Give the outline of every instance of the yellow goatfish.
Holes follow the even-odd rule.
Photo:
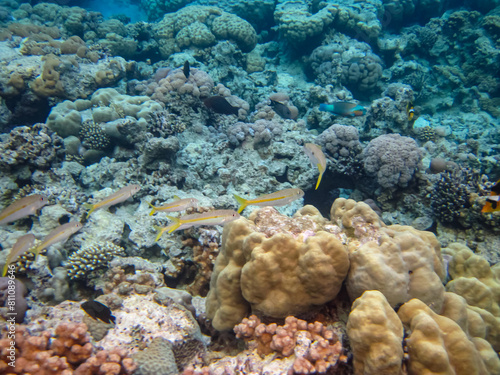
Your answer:
[[[177,230],[189,228],[195,226],[200,226],[207,225],[205,226],[223,225],[234,220],[236,220],[241,216],[236,211],[230,210],[216,210],[207,212],[185,215],[179,218],[170,216],[166,216],[175,222],[168,226],[168,233],[171,233]]]
[[[174,197],[174,201],[170,203],[160,206],[155,206],[148,202],[148,204],[152,207],[152,211],[149,215],[153,215],[156,211],[167,212],[174,212],[183,211],[191,207],[198,207],[198,200],[194,198],[190,198],[180,199],[176,194]]]
[[[165,227],[154,226],[154,227],[157,231],[157,235],[155,239],[155,242],[157,242],[165,232],[170,230],[175,224],[176,223],[173,223]]]
[[[283,206],[288,204],[291,202],[301,198],[305,194],[302,190],[298,188],[289,188],[272,193],[263,195],[257,198],[251,199],[245,199],[235,194],[234,195],[235,198],[240,205],[237,213],[241,213],[246,207],[251,205],[260,206]]]
[[[320,147],[314,144],[310,143],[306,143],[304,146],[304,150],[307,156],[308,156],[313,167],[316,166],[319,171],[319,176],[316,185],[315,190],[317,189],[321,181],[323,174],[326,169],[326,158]]]
[[[131,184],[133,185],[128,185],[124,187],[118,191],[108,196],[101,201],[95,204],[85,204],[86,207],[90,208],[90,210],[87,214],[86,218],[88,218],[92,212],[102,208],[106,208],[125,201],[131,197],[140,190],[140,185]]]
[[[30,215],[34,215],[37,211],[48,203],[48,199],[44,196],[39,194],[29,195],[18,200],[7,207],[0,213],[0,225],[9,223],[16,220],[26,217]]]
[[[83,225],[79,222],[70,222],[65,224],[64,224],[57,227],[53,230],[45,237],[41,243],[34,248],[32,252],[37,255],[44,249],[56,243],[65,241],[72,235],[77,232],[81,229]]]
[[[33,234],[27,234],[18,238],[18,239],[10,251],[7,257],[2,273],[2,277],[6,276],[8,268],[10,264],[17,260],[17,258],[23,254],[31,248],[34,244],[35,238]]]

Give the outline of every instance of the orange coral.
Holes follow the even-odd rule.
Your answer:
[[[274,323],[267,325],[263,324],[257,316],[253,315],[246,318],[234,328],[237,337],[245,339],[250,348],[255,348],[260,355],[266,355],[275,351],[286,357],[295,354],[296,358],[293,365],[295,373],[306,374],[318,372],[323,374],[331,367],[336,365],[342,350],[342,346],[334,332],[319,322],[310,323],[289,315],[285,320],[285,325],[279,326]]]

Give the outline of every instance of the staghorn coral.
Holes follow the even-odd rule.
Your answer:
[[[9,134],[0,144],[0,169],[6,170],[17,169],[24,165],[39,168],[49,168],[52,163],[56,161],[62,148],[62,139],[56,134],[51,132],[45,124],[38,123],[30,127],[26,126],[14,128]]]
[[[102,244],[89,244],[70,255],[70,256],[65,266],[70,279],[84,279],[91,273],[101,268],[107,267],[108,262],[112,260],[115,256],[124,255],[124,249],[110,242],[106,242]]]
[[[257,316],[253,315],[234,327],[237,338],[242,338],[247,342],[249,349],[256,349],[259,355],[265,355],[276,352],[284,357],[295,356],[291,369],[296,373],[324,373],[336,365],[342,351],[342,346],[333,330],[326,327],[319,322],[310,323],[292,316],[286,317],[284,326],[279,326],[275,323],[267,325],[262,323]]]
[[[373,139],[363,151],[363,161],[365,170],[370,176],[374,176],[379,185],[385,189],[395,189],[398,187],[407,187],[414,175],[422,157],[422,153],[413,139],[408,137],[403,137],[398,134],[386,134]]]

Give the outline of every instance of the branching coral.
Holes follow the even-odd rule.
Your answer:
[[[278,351],[283,357],[295,356],[292,367],[294,372],[299,374],[324,373],[336,365],[342,351],[342,346],[333,330],[329,329],[319,322],[309,323],[291,316],[286,317],[284,326],[279,326],[275,323],[267,325],[262,323],[254,314],[233,328],[237,337],[245,339],[251,349],[255,348],[260,355],[266,355]]]

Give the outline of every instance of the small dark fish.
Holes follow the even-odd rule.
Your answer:
[[[270,98],[271,104],[271,106],[273,109],[281,118],[286,119],[292,119],[292,114],[288,106],[280,102],[275,101],[271,99]]]
[[[212,110],[217,113],[221,114],[230,115],[234,115],[238,116],[238,112],[239,108],[237,107],[233,107],[224,97],[220,96],[212,96],[202,101],[206,107]]]
[[[105,305],[97,301],[93,300],[89,300],[81,304],[82,309],[90,316],[95,320],[99,319],[103,322],[108,324],[112,322],[114,324],[116,318],[111,314],[111,310]]]
[[[183,72],[187,80],[189,78],[190,72],[190,65],[188,61],[185,61],[183,68]]]

